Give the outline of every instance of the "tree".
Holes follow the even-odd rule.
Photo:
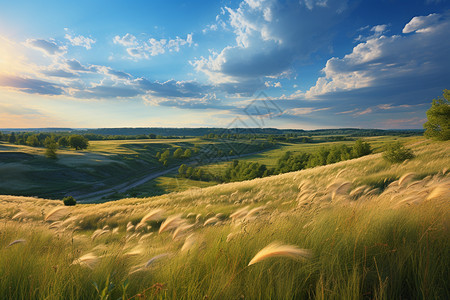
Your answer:
[[[389,162],[394,163],[399,163],[405,161],[405,160],[414,158],[414,154],[413,154],[412,150],[409,149],[404,147],[400,142],[398,142],[387,145],[385,152],[383,154],[383,158]]]
[[[67,137],[63,137],[65,136],[61,137],[58,140],[58,145],[62,147],[66,147],[69,146],[68,140]]]
[[[443,90],[443,98],[433,99],[431,107],[426,113],[428,121],[422,126],[426,129],[424,134],[426,138],[431,138],[442,141],[450,139],[450,90]]]
[[[36,135],[32,135],[28,137],[26,141],[26,144],[33,147],[36,147],[40,145],[39,141]]]
[[[89,143],[88,139],[80,135],[71,135],[68,140],[70,147],[77,149],[75,150],[80,150],[85,149],[88,147]]]
[[[184,164],[183,164],[179,167],[178,172],[180,177],[184,177],[186,176],[187,166]]]
[[[354,158],[362,157],[363,156],[370,154],[372,151],[370,146],[371,145],[367,143],[362,141],[363,140],[357,140],[354,145],[352,150],[352,154]]]
[[[46,157],[52,159],[57,159],[57,152],[58,146],[56,142],[54,141],[51,142],[46,144],[45,147],[46,147],[45,154]]]
[[[151,133],[150,135],[149,133],[149,139],[156,139],[156,135]]]
[[[16,137],[14,132],[12,132],[9,137],[8,140],[9,143],[15,143],[16,141]]]
[[[182,157],[182,156],[184,152],[183,152],[182,148],[177,148],[173,154],[173,157],[177,159]]]
[[[170,151],[171,150],[167,149],[160,155],[160,162],[163,162],[163,164],[165,160],[167,162],[169,160],[170,156]]]
[[[186,158],[190,158],[192,155],[192,151],[190,149],[186,149],[184,152],[183,157]]]

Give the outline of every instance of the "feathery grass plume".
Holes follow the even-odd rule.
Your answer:
[[[257,215],[266,208],[264,207],[266,206],[259,206],[261,207],[256,207],[252,209],[247,213],[246,218],[252,217]]]
[[[157,255],[152,258],[146,262],[145,267],[148,268],[150,266],[156,261],[169,255],[169,253],[164,253]]]
[[[51,223],[49,227],[49,229],[51,229],[60,228],[63,222],[61,221],[58,221]]]
[[[257,253],[249,263],[248,266],[254,264],[271,257],[286,257],[291,258],[296,260],[303,259],[311,258],[312,254],[311,250],[305,249],[301,249],[296,246],[290,245],[283,245],[278,242],[274,242],[264,248]]]
[[[92,239],[93,240],[94,240],[102,235],[103,235],[110,232],[109,230],[98,229],[95,231],[94,232],[91,237]]]
[[[334,200],[336,196],[341,195],[347,194],[351,187],[352,183],[347,181],[342,183],[333,190],[332,195],[332,199]]]
[[[141,223],[145,224],[147,222],[151,221],[155,221],[163,218],[163,215],[165,211],[162,209],[154,209],[143,217],[140,222]]]
[[[226,242],[229,242],[235,238],[236,236],[240,234],[240,232],[232,232],[228,234],[227,237]]]
[[[148,233],[141,236],[138,242],[138,243],[142,243],[147,239],[153,235],[153,232],[149,233]]]
[[[181,252],[184,252],[190,250],[196,242],[197,239],[196,239],[194,234],[190,234],[186,239],[181,249]]]
[[[25,215],[25,212],[21,212],[23,211],[17,213],[11,218],[12,220],[17,219]]]
[[[113,227],[112,234],[118,234],[119,232],[119,227],[115,227],[114,229]]]
[[[232,220],[236,220],[240,218],[242,218],[246,216],[248,212],[249,206],[245,206],[247,207],[244,207],[231,214],[230,217]]]
[[[192,228],[196,224],[188,224],[186,225],[182,225],[177,227],[173,234],[172,239],[176,239],[179,235]]]
[[[430,194],[428,195],[427,200],[431,200],[437,198],[444,197],[442,196],[447,196],[448,199],[449,197],[450,191],[450,187],[449,185],[441,184],[434,188]]]
[[[132,267],[129,273],[129,275],[145,270],[157,261],[169,255],[169,253],[164,253],[155,256],[149,260],[144,264],[139,265]]]
[[[73,261],[72,264],[73,265],[77,264],[81,266],[85,266],[91,269],[92,269],[98,264],[99,260],[99,259],[96,255],[92,253],[88,253]]]
[[[357,197],[363,194],[364,192],[368,187],[367,185],[363,185],[361,186],[360,186],[352,190],[349,194],[349,196],[353,197]]]
[[[18,239],[14,241],[7,245],[9,246],[6,247],[9,247],[13,245],[21,243],[25,243],[26,241],[23,239]]]
[[[182,218],[181,219],[181,214],[177,214],[169,217],[162,223],[159,230],[159,234],[165,231],[170,230],[177,227],[182,223],[184,222]]]
[[[442,173],[444,176],[447,172],[448,170],[448,168],[444,167],[446,168],[443,168]]]
[[[44,220],[47,221],[56,221],[62,218],[68,214],[68,208],[64,206],[58,206],[52,210],[45,216]]]
[[[407,173],[400,177],[400,179],[398,181],[398,185],[400,186],[404,183],[410,182],[416,175],[415,173]]]
[[[135,247],[129,251],[124,254],[127,256],[133,256],[142,254],[144,251],[144,250],[141,245],[139,245]]]
[[[126,232],[129,232],[134,231],[135,227],[134,225],[130,224],[131,225],[127,225]]]
[[[343,173],[347,170],[345,169],[343,169],[339,171],[335,177],[336,178],[337,178]]]
[[[203,226],[213,225],[220,221],[217,217],[212,217],[208,219],[204,222]]]
[[[192,213],[188,213],[186,217],[186,218],[190,219],[188,218],[195,218],[196,216],[196,214],[191,212]]]

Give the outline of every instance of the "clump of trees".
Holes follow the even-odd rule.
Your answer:
[[[387,161],[391,163],[399,163],[405,161],[405,160],[414,158],[414,155],[411,149],[404,147],[400,142],[396,142],[387,145],[385,150],[383,153],[383,158]]]
[[[426,112],[428,121],[423,125],[425,129],[425,137],[443,141],[450,139],[450,90],[443,90],[443,98],[433,99],[430,109]]]
[[[275,168],[267,168],[266,165],[255,162],[249,162],[234,160],[225,170],[223,174],[214,175],[199,168],[194,168],[183,165],[179,168],[179,177],[197,180],[224,182],[228,182],[248,180],[289,172],[296,171],[308,168],[334,163],[345,160],[361,157],[372,153],[371,145],[358,139],[352,147],[343,144],[330,147],[320,147],[316,153],[302,153],[294,154],[288,151],[283,154],[279,159]]]
[[[192,150],[191,149],[187,149],[183,150],[183,148],[179,147],[172,154],[170,150],[171,149],[167,149],[163,152],[157,152],[155,156],[158,160],[161,163],[165,166],[168,166],[171,161],[174,160],[180,160],[187,159],[191,158],[192,154]]]
[[[75,150],[81,150],[85,149],[89,146],[89,142],[87,138],[81,135],[70,135],[68,139],[68,143],[70,147],[75,148]]]

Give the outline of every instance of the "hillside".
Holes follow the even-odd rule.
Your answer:
[[[100,204],[89,204],[65,207],[58,201],[26,197],[0,196],[0,298],[13,299],[29,298],[74,299],[95,299],[109,294],[112,298],[228,299],[357,298],[377,299],[422,298],[426,299],[449,298],[450,240],[450,177],[448,172],[450,143],[421,140],[410,145],[416,157],[401,164],[389,165],[377,154],[335,164],[243,182],[225,184],[143,199],[131,198]],[[286,246],[283,251],[258,258],[255,264],[248,264],[259,251],[274,242],[297,247],[304,250]]]

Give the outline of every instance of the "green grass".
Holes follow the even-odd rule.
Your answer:
[[[44,222],[44,215],[56,207],[62,205],[60,201],[7,196],[0,196],[0,299],[101,299],[95,287],[113,299],[145,298],[166,299],[448,299],[450,295],[449,285],[450,253],[449,225],[450,211],[448,192],[450,176],[443,168],[449,165],[450,142],[432,142],[422,139],[410,145],[417,157],[402,164],[386,164],[379,153],[349,161],[250,181],[225,184],[146,198],[125,199],[101,204],[78,205],[69,208],[64,223]],[[298,261],[283,257],[270,258],[250,266],[248,264],[258,251],[275,241],[308,249],[313,253],[312,258]],[[172,231],[157,234],[163,220],[179,213],[186,224],[195,224],[175,239]],[[138,231],[126,230],[128,224],[138,225],[143,216],[155,209],[164,209],[164,216]],[[385,179],[395,181],[374,194],[369,189],[356,198],[349,195],[349,191],[364,184],[377,187],[376,183]],[[231,221],[231,213],[247,206],[262,208],[261,212],[253,217]],[[94,253],[99,263],[92,268],[72,263],[87,253]],[[220,213],[221,222],[214,226],[203,226],[203,221]],[[167,254],[143,270],[132,272],[158,254]],[[342,192],[331,183],[352,182],[350,190]],[[400,186],[398,179],[410,171],[417,175]],[[188,251],[182,251],[182,246],[192,233],[194,244]],[[92,239],[93,232],[108,225],[107,232],[96,239]],[[27,241],[7,247],[9,243],[18,239]]]

